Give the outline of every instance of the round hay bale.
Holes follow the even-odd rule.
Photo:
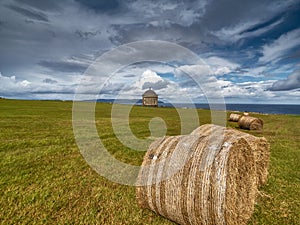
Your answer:
[[[241,115],[233,113],[231,113],[229,119],[229,121],[238,122],[241,117]]]
[[[255,160],[253,152],[247,141],[243,137],[235,136],[234,132],[230,130],[224,134],[218,145],[211,139],[210,135],[189,135],[160,138],[151,145],[145,155],[144,160],[139,175],[136,190],[138,204],[142,207],[150,209],[159,214],[167,218],[180,224],[246,224],[253,212],[255,199],[257,193]]]
[[[249,116],[243,116],[239,119],[238,123],[239,127],[243,129],[256,130],[261,131],[263,128],[263,120],[261,120],[261,119]]]
[[[255,157],[255,161],[257,178],[258,185],[261,185],[266,183],[268,175],[268,170],[270,155],[270,149],[269,145],[267,141],[264,137],[258,137],[230,128],[223,128],[217,125],[211,124],[207,124],[199,127],[194,130],[191,134],[194,135],[211,135],[215,133],[219,132],[220,129],[224,129],[225,133],[229,131],[234,133],[234,135],[238,137],[242,137],[247,141],[253,152]]]

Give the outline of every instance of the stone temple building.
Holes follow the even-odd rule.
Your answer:
[[[158,107],[158,96],[150,87],[149,90],[146,91],[142,96],[142,104],[143,106],[154,107]]]

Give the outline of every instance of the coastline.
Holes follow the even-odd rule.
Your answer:
[[[269,115],[291,115],[300,116],[300,105],[292,104],[243,104],[233,103],[235,104],[230,103],[226,104],[225,102],[225,108],[226,112],[233,112],[242,113],[247,112],[252,114]],[[160,101],[157,108],[177,108],[186,109],[193,108],[207,110],[224,110],[224,104],[217,104],[197,103],[193,104],[181,103],[168,103]],[[129,105],[142,106],[140,102],[135,101],[126,101],[126,99],[119,100],[111,99],[105,99],[107,100],[100,99],[95,100],[86,100],[86,102],[94,102],[112,104],[112,103]],[[61,100],[55,99],[57,100],[27,99],[12,99],[0,97],[1,102],[6,101],[14,100],[21,101],[49,101],[72,102],[72,100]]]

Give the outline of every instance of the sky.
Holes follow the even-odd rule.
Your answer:
[[[160,99],[164,101],[184,102],[186,96],[198,103],[207,102],[207,97],[215,93],[224,98],[226,103],[253,103],[300,104],[300,0],[242,0],[204,0],[193,1],[163,0],[159,1],[141,0],[71,0],[51,1],[29,0],[1,0],[0,5],[0,97],[22,99],[51,99],[72,100],[79,91],[86,99],[101,98],[138,98],[150,87],[158,94]],[[137,61],[116,70],[113,74],[108,72],[105,66],[94,66],[93,78],[91,78],[90,69],[103,55],[108,54],[124,45],[148,40],[166,43],[166,48],[157,48],[155,55],[153,49],[141,48],[144,55],[157,56],[157,61]],[[194,64],[185,58],[183,53],[173,52],[182,56],[180,60],[161,60],[160,56],[165,54],[169,56],[173,54],[168,43],[176,44],[196,54],[203,62],[202,66]],[[117,69],[117,56],[113,60]],[[194,75],[200,84],[191,79]]]

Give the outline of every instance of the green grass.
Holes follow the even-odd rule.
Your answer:
[[[0,224],[7,224],[151,224],[174,224],[148,210],[139,209],[136,203],[134,187],[116,184],[102,177],[89,167],[81,155],[74,138],[72,126],[72,102],[50,101],[21,101],[0,99]],[[271,155],[270,174],[268,183],[261,188],[253,216],[248,224],[298,224],[300,218],[300,116],[282,115],[258,115],[265,121],[264,134],[253,134],[266,136],[271,145]],[[96,109],[96,122],[100,138],[111,153],[118,159],[134,165],[141,165],[143,152],[133,151],[124,146],[115,136],[111,126],[110,113],[111,105],[98,103]],[[165,108],[152,108],[134,107],[130,114],[130,126],[134,134],[140,138],[147,138],[150,134],[148,124],[153,117],[162,117],[167,126],[167,135],[180,135],[180,118],[175,109]],[[210,110],[198,110],[201,124],[210,123]],[[236,123],[228,123],[228,126],[235,127]]]

